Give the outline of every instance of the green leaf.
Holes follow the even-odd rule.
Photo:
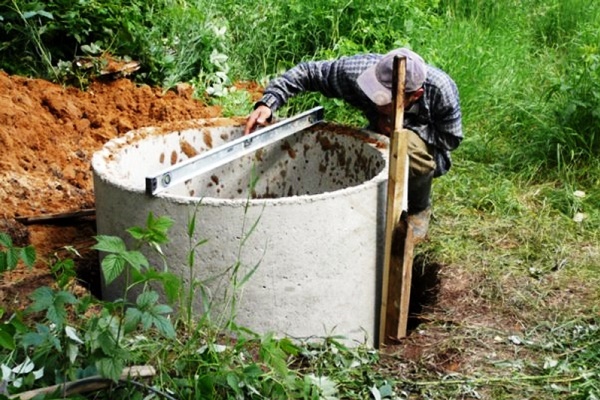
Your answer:
[[[250,279],[254,274],[260,265],[262,261],[263,260],[259,260],[249,271],[245,274],[237,285],[239,287],[241,287],[245,285]]]
[[[140,294],[136,300],[136,304],[138,305],[139,309],[129,308],[126,314],[126,321],[129,317],[129,323],[133,324],[135,321],[135,324],[141,323],[144,329],[149,329],[153,324],[160,333],[167,337],[172,338],[176,336],[174,329],[170,320],[162,315],[170,313],[173,311],[170,306],[162,304],[156,304],[159,299],[159,294],[155,291],[147,291]]]
[[[53,330],[52,332],[49,327],[41,324],[36,325],[37,332],[30,332],[24,335],[21,341],[20,345],[26,349],[30,346],[36,347],[40,346],[49,347],[45,344],[48,344],[53,347],[59,352],[62,352],[62,347],[60,341]]]
[[[13,350],[15,349],[14,332],[10,332],[9,328],[8,330],[8,325],[3,325],[1,326],[0,327],[0,344],[4,349]]]
[[[148,290],[148,291],[143,292],[137,297],[136,302],[140,309],[144,310],[148,309],[159,300],[159,294],[155,291]]]
[[[261,216],[259,216],[253,223],[249,230],[245,233],[241,241],[241,246],[244,246],[247,240],[251,237],[253,233],[256,229],[259,224],[260,220],[261,220]]]
[[[194,248],[194,250],[203,245],[209,241],[208,239],[203,239],[199,241],[194,245],[193,250]]]
[[[142,228],[138,227],[133,227],[126,230],[129,232],[133,238],[137,240],[143,240],[146,234],[146,230]]]
[[[36,347],[40,345],[44,342],[44,337],[41,333],[31,332],[24,335],[22,340],[21,341],[21,345],[25,348],[32,347],[30,346]]]
[[[257,378],[263,375],[263,371],[256,363],[252,363],[252,364],[244,368],[243,372],[244,376],[246,376],[250,378]]]
[[[49,287],[42,287],[35,290],[30,296],[33,302],[29,309],[30,312],[37,312],[46,310],[46,318],[59,327],[62,327],[66,321],[67,315],[65,307],[65,304],[74,304],[78,301],[71,293],[64,291],[53,292]]]
[[[9,321],[10,321],[11,325],[15,328],[17,332],[21,333],[25,333],[29,331],[29,327],[22,321],[21,316],[19,313],[12,315]]]
[[[171,307],[165,304],[158,304],[152,308],[152,309],[153,314],[161,315],[162,314],[168,314],[172,312],[173,310]]]
[[[6,258],[7,268],[10,270],[14,269],[17,266],[19,258],[19,249],[14,247],[7,250],[6,254]]]
[[[101,264],[104,277],[107,285],[114,281],[118,277],[123,273],[126,263],[125,259],[121,256],[116,254],[110,254],[103,259]]]
[[[147,240],[152,243],[153,242],[159,244],[168,242],[167,231],[174,223],[172,219],[168,217],[164,217],[154,218],[153,214],[149,213],[147,220]]]
[[[175,301],[178,297],[180,293],[181,289],[181,281],[177,275],[167,272],[163,272],[165,273],[161,273],[161,282],[163,283],[163,287],[168,300],[171,302]]]
[[[231,372],[229,372],[226,377],[226,381],[229,386],[237,395],[241,395],[242,393],[240,389],[240,383],[239,379],[235,373]]]
[[[127,251],[122,254],[122,256],[127,262],[130,265],[135,269],[139,271],[143,267],[149,268],[149,263],[145,256],[141,252],[137,251]]]
[[[66,323],[67,317],[67,311],[62,304],[56,304],[46,310],[46,318],[60,328]]]
[[[259,352],[261,359],[271,367],[275,372],[281,376],[287,375],[289,371],[287,367],[287,358],[286,354],[282,351],[278,344],[277,340],[274,339],[272,334],[267,334],[262,340],[261,346]]]
[[[77,274],[75,270],[75,264],[73,259],[67,259],[63,260],[58,260],[55,264],[51,266],[51,271],[55,277],[57,284],[59,288],[64,289],[71,281]]]
[[[173,338],[177,335],[170,320],[162,315],[156,315],[152,317],[152,322],[155,326],[159,332],[168,338]]]
[[[148,224],[148,227],[154,231],[166,234],[168,230],[169,229],[173,226],[174,222],[174,220],[169,217],[163,216],[152,220],[152,222]]]
[[[172,303],[178,298],[181,292],[181,281],[180,277],[170,272],[161,272],[154,269],[148,269],[142,274],[134,270],[131,275],[132,283],[137,283],[153,281],[157,281],[161,283],[169,301]]]
[[[13,245],[12,238],[7,234],[3,232],[0,232],[0,245],[4,246],[5,248],[9,248],[13,247]]]
[[[142,312],[141,317],[141,321],[142,327],[146,330],[148,330],[152,325],[154,321],[154,317],[151,313],[146,311],[147,312]]]
[[[195,263],[195,251],[190,251],[188,254],[188,267],[192,267]]]
[[[122,371],[124,367],[124,363],[122,359],[115,357],[109,357],[105,358],[102,358],[96,362],[96,366],[101,376],[112,380],[117,383],[121,375]]]
[[[117,345],[112,335],[109,331],[105,330],[100,333],[97,338],[97,345],[101,348],[103,353],[107,355],[113,354],[117,348]]]
[[[62,346],[60,341],[58,337],[54,335],[48,335],[46,338],[49,343],[59,352],[62,353]]]
[[[121,238],[115,236],[99,235],[94,237],[97,241],[97,245],[92,246],[92,249],[109,253],[121,253],[126,251],[126,246],[124,242]]]
[[[194,212],[193,216],[189,219],[187,232],[188,237],[193,237],[194,231],[195,233],[196,219],[196,213]]]
[[[30,245],[24,248],[20,249],[20,257],[23,261],[28,267],[32,267],[34,264],[36,259],[36,255],[34,247]]]
[[[153,270],[147,270],[143,272],[139,270],[135,269],[131,269],[130,272],[130,276],[131,286],[136,285],[140,283],[146,282],[150,280],[148,276],[148,272]]]
[[[146,221],[146,227],[150,230],[155,220],[153,212],[149,212]]]
[[[53,306],[54,301],[54,297],[53,292],[49,287],[44,286],[37,289],[33,292],[30,296],[33,302],[29,308],[30,312],[37,312],[45,310]]]
[[[141,321],[142,312],[136,308],[132,307],[127,309],[124,320],[125,328],[125,332],[131,332],[135,330]]]
[[[65,291],[60,291],[56,292],[55,297],[55,304],[61,304],[59,305],[68,304],[73,304],[77,303],[77,299],[72,293]]]
[[[300,353],[300,348],[293,343],[289,338],[283,338],[279,341],[279,345],[283,351],[287,354],[291,355],[296,356]]]

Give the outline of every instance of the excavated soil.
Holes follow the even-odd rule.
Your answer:
[[[137,85],[127,78],[94,82],[84,91],[71,87],[64,87],[47,81],[8,75],[0,70],[0,231],[9,233],[17,246],[34,245],[39,260],[31,271],[21,265],[16,270],[3,274],[0,286],[0,302],[5,306],[22,307],[30,290],[52,281],[48,265],[55,255],[69,257],[63,246],[72,246],[82,254],[76,260],[82,284],[92,290],[98,283],[96,255],[88,249],[94,242],[92,237],[95,233],[93,181],[91,167],[91,156],[107,142],[132,130],[149,126],[163,127],[195,119],[216,117],[220,116],[221,110],[193,98],[191,86],[182,85],[171,91]],[[240,84],[255,97],[260,94],[256,86]],[[77,213],[69,218],[58,218],[72,213]]]

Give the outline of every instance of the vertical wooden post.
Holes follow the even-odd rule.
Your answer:
[[[403,211],[407,211],[408,177],[408,139],[402,132],[403,128],[406,61],[405,57],[395,57],[394,62],[393,86],[392,90],[394,111],[393,128],[390,145],[389,169],[387,199],[386,216],[384,267],[383,272],[379,340],[380,345],[388,343],[406,336],[412,272],[413,248],[413,236],[412,229],[403,217]]]

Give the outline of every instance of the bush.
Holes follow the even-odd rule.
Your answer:
[[[4,39],[0,48],[0,67],[10,74],[40,77],[56,81],[61,79],[61,68],[81,56],[108,56],[127,60],[131,58],[141,62],[140,74],[135,76],[146,83],[170,87],[181,81],[190,80],[201,71],[214,69],[210,61],[211,52],[224,44],[216,42],[221,39],[214,32],[214,25],[208,16],[207,9],[174,0],[162,0],[150,2],[135,0],[116,0],[104,1],[90,0],[77,2],[58,0],[44,2],[27,0],[12,0],[11,4],[0,7],[0,17],[3,22],[0,31]],[[23,56],[15,59],[15,49],[19,49]]]

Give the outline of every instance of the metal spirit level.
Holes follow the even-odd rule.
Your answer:
[[[153,176],[146,177],[146,194],[155,195],[177,184],[209,171],[273,143],[302,130],[314,125],[323,120],[323,107],[317,107],[300,114],[256,131],[248,135],[243,136],[228,143],[198,155],[178,164],[165,169]]]

